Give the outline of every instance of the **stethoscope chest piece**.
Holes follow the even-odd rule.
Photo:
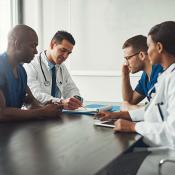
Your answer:
[[[50,86],[50,82],[46,80],[44,83],[45,86]]]

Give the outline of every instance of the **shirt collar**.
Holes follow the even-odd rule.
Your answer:
[[[48,58],[46,56],[47,60],[49,69],[50,71],[54,66],[55,68],[55,64],[54,64],[48,60]]]
[[[175,68],[175,63],[171,64],[164,72],[164,73],[168,73],[172,72]]]
[[[54,64],[48,60],[48,57],[47,57],[45,52],[47,51],[43,51],[42,53],[42,57],[43,57],[45,61],[46,59],[46,63],[49,71],[50,70],[56,65]]]

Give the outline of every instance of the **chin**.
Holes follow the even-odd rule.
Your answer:
[[[64,61],[59,61],[55,64],[61,65],[63,62]]]
[[[33,59],[34,58],[30,58],[26,60],[26,63],[30,63]]]
[[[134,74],[136,71],[132,69],[129,69],[130,73]]]

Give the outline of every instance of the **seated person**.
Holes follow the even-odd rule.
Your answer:
[[[63,103],[64,109],[69,109],[73,110],[78,108],[82,106],[82,101],[81,101],[73,96],[80,96],[79,90],[72,79],[66,67],[63,62],[68,58],[69,54],[71,54],[75,43],[73,36],[69,33],[65,31],[58,31],[53,37],[47,50],[42,51],[40,54],[35,57],[33,61],[29,64],[25,64],[24,66],[26,70],[28,78],[28,84],[35,98],[40,102],[44,103],[50,100]]]
[[[130,109],[137,108],[137,104],[142,101],[146,96],[149,102],[151,98],[155,92],[154,84],[157,82],[158,75],[163,71],[163,68],[159,65],[151,65],[147,52],[148,47],[147,46],[147,42],[146,44],[147,39],[145,36],[141,35],[137,35],[133,37],[128,39],[123,45],[124,57],[126,59],[126,63],[123,65],[122,70],[122,94],[124,102],[123,104],[123,108]],[[143,71],[141,78],[138,83],[134,91],[132,88],[130,82],[130,78],[129,73],[133,74],[139,72],[139,71]]]
[[[102,112],[98,114],[101,119],[104,120],[112,118],[116,119],[115,126],[114,130],[122,132],[136,132],[142,135],[144,139],[144,142],[150,146],[160,146],[175,147],[175,85],[175,25],[175,21],[168,21],[159,24],[153,27],[149,32],[147,40],[148,48],[148,53],[150,61],[152,65],[159,64],[163,66],[164,72],[159,76],[158,81],[155,86],[156,90],[156,94],[148,105],[144,108],[140,108],[133,110],[129,111],[113,112]]]
[[[24,68],[21,63],[29,63],[37,52],[36,48],[38,44],[38,38],[36,32],[31,28],[25,25],[16,25],[9,34],[8,39],[8,44],[7,51],[0,55],[0,114],[0,121],[4,121],[21,120],[38,118],[45,117],[59,117],[62,109],[62,105],[58,104],[49,104],[44,106],[35,99],[32,94],[27,84],[27,76]],[[24,104],[31,108],[26,110],[20,108],[24,105]]]

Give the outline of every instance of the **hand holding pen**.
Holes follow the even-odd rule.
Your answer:
[[[113,119],[112,116],[112,112],[105,111],[101,111],[99,112],[94,116],[97,118],[103,121],[110,120],[108,119]]]

